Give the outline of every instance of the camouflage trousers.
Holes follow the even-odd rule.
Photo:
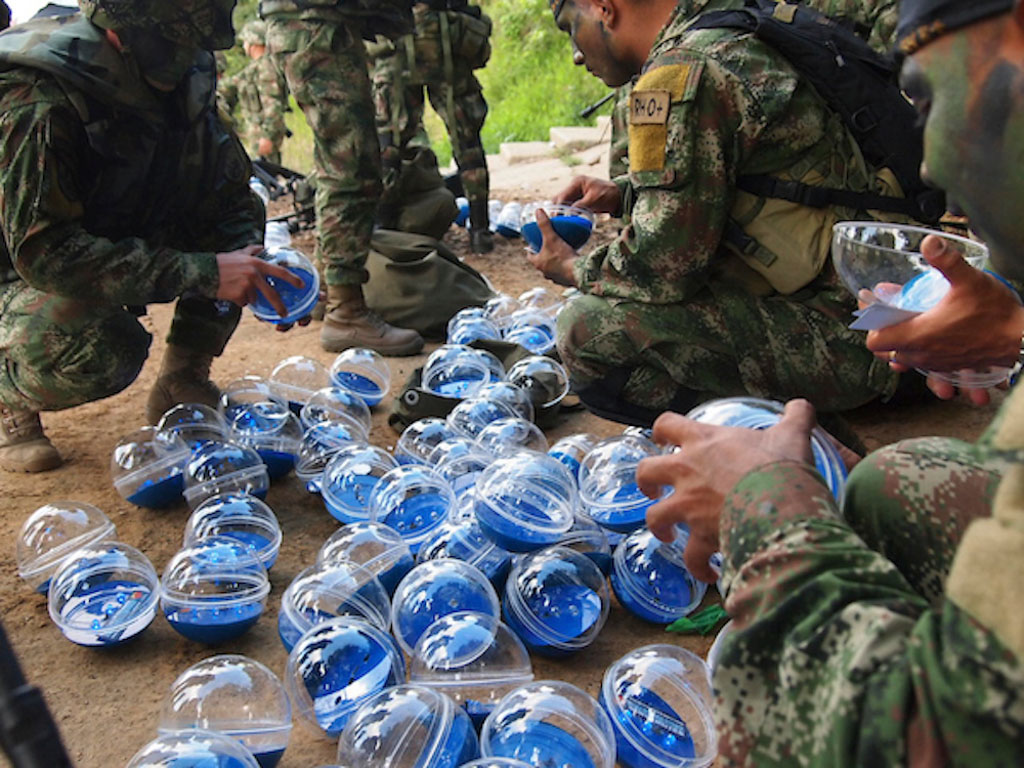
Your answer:
[[[151,337],[132,313],[121,307],[99,305],[44,293],[18,281],[0,287],[0,404],[16,410],[60,410],[107,397],[124,389],[136,379],[148,355]],[[234,305],[195,296],[179,299],[167,342],[214,355],[220,354],[238,322],[240,310]]]
[[[714,397],[747,395],[782,400],[798,397],[809,399],[820,411],[833,412],[855,408],[895,389],[896,375],[867,351],[861,334],[847,329],[842,321],[835,320],[796,301],[780,298],[761,299],[735,290],[706,288],[686,303],[657,305],[584,295],[568,303],[558,317],[558,351],[569,372],[575,390],[589,409],[604,417],[631,424],[648,425],[665,409],[684,413],[698,403]]]
[[[290,91],[304,114],[314,139],[314,163],[317,180],[315,203],[317,219],[317,241],[316,254],[328,285],[365,283],[368,277],[365,267],[381,185],[380,154],[375,126],[374,109],[363,42],[343,23],[271,17],[267,19],[268,54],[285,77]]]

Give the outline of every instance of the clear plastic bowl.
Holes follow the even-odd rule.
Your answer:
[[[236,740],[219,733],[194,729],[161,735],[139,750],[129,762],[126,768],[262,768],[250,752]]]
[[[606,622],[610,606],[610,596],[605,577],[593,560],[577,551],[560,546],[556,546],[518,558],[506,583],[503,612],[506,621],[531,651],[547,656],[559,657],[581,650],[594,642]]]
[[[736,629],[733,620],[729,620],[719,631],[707,653],[706,661],[708,669],[709,676],[713,675],[715,669],[725,640]]]
[[[678,646],[659,644],[635,649],[613,663],[603,677],[600,702],[609,715],[615,731],[618,762],[629,768],[673,768],[682,765],[694,768],[707,768],[717,756],[717,740],[713,715],[713,698],[706,663],[696,655]]]
[[[369,505],[370,520],[384,524],[396,530],[409,544],[411,551],[415,554],[424,541],[449,519],[456,505],[455,493],[446,480],[433,469],[418,465],[405,465],[396,467],[387,472],[373,488],[370,494]]]
[[[253,550],[235,539],[224,536],[210,536],[182,549],[168,562],[161,580],[160,604],[165,617],[172,628],[187,639],[208,644],[219,644],[239,637],[255,625],[265,607],[270,588],[266,570]]]
[[[661,451],[654,443],[643,438],[621,435],[603,440],[585,455],[578,476],[581,505],[583,512],[604,527],[619,533],[629,533],[643,526],[647,509],[657,501],[650,498],[641,491],[636,481],[636,470],[642,460],[660,455]],[[663,495],[671,491],[669,487],[663,487]]]
[[[500,235],[507,238],[516,238],[520,237],[520,221],[522,210],[522,204],[512,201],[503,206],[496,220],[496,232]]]
[[[653,623],[668,624],[692,612],[700,604],[708,586],[694,578],[684,566],[683,553],[688,535],[681,530],[673,543],[662,543],[649,530],[641,529],[631,534],[617,546],[614,553],[610,582],[618,600],[629,611],[640,618]]]
[[[340,448],[358,444],[366,444],[361,432],[345,422],[337,421],[324,421],[309,427],[304,433],[300,442],[295,464],[295,472],[297,477],[306,484],[306,489],[312,493],[320,493],[322,473],[330,461]]]
[[[218,411],[204,404],[192,403],[180,403],[167,410],[158,422],[157,427],[161,432],[174,434],[181,438],[189,448],[193,450],[209,440],[227,440],[228,426]]]
[[[363,399],[367,406],[372,408],[378,406],[390,389],[391,375],[387,361],[376,351],[366,348],[351,348],[339,354],[332,365],[330,375],[332,383]]]
[[[285,315],[281,316],[261,293],[247,305],[257,318],[268,323],[279,324],[293,323],[309,315],[319,299],[320,287],[319,273],[315,265],[301,252],[288,246],[277,246],[259,254],[265,261],[285,268],[302,279],[302,286],[297,288],[283,279],[265,275],[264,278],[278,293],[287,310]]]
[[[70,641],[83,646],[113,646],[126,642],[146,629],[155,616],[160,582],[150,561],[137,549],[116,541],[99,541],[78,549],[63,560],[53,574],[48,596],[48,608],[51,618]]]
[[[504,403],[513,409],[516,415],[528,421],[533,421],[535,416],[534,405],[529,395],[525,390],[506,381],[502,380],[490,383],[481,389],[475,397]]]
[[[584,515],[577,515],[572,528],[563,536],[558,545],[572,549],[589,557],[606,577],[610,574],[612,565],[612,549],[607,535],[604,529],[592,520]]]
[[[137,506],[149,508],[162,508],[181,501],[184,484],[181,470],[192,452],[182,439],[172,432],[161,432],[157,428],[147,426],[136,430],[119,441],[111,456],[111,474],[115,488],[125,500]]]
[[[317,360],[304,356],[292,356],[281,361],[272,370],[268,380],[272,391],[287,402],[293,413],[300,415],[302,408],[314,393],[330,385],[330,376],[326,367]]]
[[[364,440],[368,438],[371,429],[372,419],[369,408],[362,398],[340,387],[330,386],[322,389],[313,394],[302,408],[300,417],[304,428],[308,429],[315,424],[325,421],[340,421],[348,424],[363,433]]]
[[[461,433],[443,418],[427,417],[415,421],[403,430],[395,446],[394,453],[396,460],[401,464],[419,463],[424,464],[432,463],[430,457],[433,450],[443,442],[461,437]]]
[[[496,355],[488,350],[474,347],[477,354],[483,361],[489,370],[489,383],[476,393],[478,394],[490,384],[504,382],[506,376],[504,364]]]
[[[748,397],[736,397],[709,401],[691,410],[686,416],[700,423],[756,429],[767,429],[778,422],[785,406],[778,402]],[[848,471],[839,453],[826,433],[819,428],[814,428],[811,438],[811,448],[816,468],[837,500],[842,501]]]
[[[289,654],[285,682],[292,705],[304,723],[335,739],[358,707],[379,692],[401,683],[405,678],[405,666],[403,657],[390,635],[362,620],[351,617],[340,617],[315,625],[299,639]]]
[[[348,616],[361,619],[387,633],[390,624],[391,604],[386,589],[369,569],[349,560],[311,565],[298,574],[282,595],[278,621],[279,636],[286,649],[290,651],[301,636],[316,624],[341,616]]]
[[[521,219],[521,233],[532,251],[539,252],[543,245],[543,235],[536,220],[536,211],[540,207],[546,212],[556,233],[576,251],[590,239],[594,222],[594,214],[587,209],[577,206],[547,203],[525,205]]]
[[[561,295],[544,286],[538,286],[522,293],[518,298],[520,305],[525,309],[538,310],[553,317],[558,314],[565,301]]]
[[[450,558],[464,561],[478,568],[491,582],[497,591],[502,590],[511,565],[512,557],[508,551],[502,549],[484,534],[474,519],[467,522],[449,520],[424,542],[417,555],[417,563],[443,558]]]
[[[584,766],[588,768],[615,768],[615,740],[613,728],[607,715],[598,703],[582,689],[565,682],[548,680],[529,683],[505,696],[485,722],[480,737],[483,756],[517,758],[535,765],[540,757],[544,765],[563,766]]]
[[[166,735],[191,729],[200,729],[220,733],[241,743],[253,756],[261,768],[274,768],[280,760],[289,742],[292,726],[291,707],[282,683],[270,669],[259,662],[241,655],[216,655],[202,660],[185,671],[173,682],[163,704],[158,727],[158,734]]]
[[[554,348],[556,341],[556,328],[554,318],[546,313],[538,310],[524,309],[516,312],[510,317],[504,330],[504,341],[518,344],[534,354],[542,356]]]
[[[562,365],[549,357],[541,355],[535,355],[519,360],[508,369],[507,376],[508,382],[526,391],[535,407],[539,409],[551,407],[560,402],[569,391],[569,376]]]
[[[446,340],[448,344],[455,344],[466,345],[479,340],[500,340],[502,336],[501,329],[485,316],[459,316],[459,312],[448,324]]]
[[[416,565],[408,545],[397,532],[382,524],[371,522],[359,522],[344,526],[331,535],[320,548],[317,559],[318,564],[329,564],[350,561],[369,569],[378,579],[389,594],[393,594],[402,578]]]
[[[338,450],[322,472],[321,495],[328,511],[336,519],[343,523],[350,523],[371,519],[370,500],[374,489],[384,476],[398,465],[393,456],[383,449],[369,444],[354,444]]]
[[[474,509],[478,523],[485,534],[504,549],[513,552],[527,552],[557,543],[572,526],[578,505],[575,483],[565,467],[556,460],[542,454],[523,453],[496,460],[478,477],[474,493]]]
[[[303,433],[299,418],[284,405],[274,404],[272,410],[281,409],[283,418],[266,418],[271,408],[261,409],[261,415],[255,418],[251,412],[237,412],[231,427],[230,439],[242,445],[253,448],[261,457],[267,468],[268,474],[271,479],[282,477],[294,469]]]
[[[485,315],[495,323],[500,328],[504,328],[507,320],[513,313],[523,308],[518,300],[505,294],[500,294],[486,301],[484,308]]]
[[[515,633],[495,618],[480,613],[460,612],[443,617],[430,626],[419,639],[411,656],[409,675],[409,683],[437,689],[449,696],[468,713],[478,729],[503,696],[534,679],[529,653]]]
[[[208,498],[226,493],[245,493],[264,498],[269,486],[269,477],[266,466],[259,455],[254,449],[229,441],[209,441],[194,450],[185,467],[185,498],[191,508],[195,509]]]
[[[569,469],[573,476],[578,478],[581,464],[586,454],[598,444],[598,438],[589,433],[578,433],[561,438],[549,449],[548,454],[561,462]]]
[[[253,496],[245,494],[229,493],[208,498],[193,511],[185,527],[183,546],[188,547],[201,539],[214,535],[232,538],[252,549],[267,570],[275,564],[282,540],[282,533],[277,519],[271,508],[264,502]]]
[[[282,424],[287,418],[290,412],[287,401],[275,394],[269,381],[261,377],[249,375],[232,381],[222,390],[218,405],[218,409],[228,429],[272,431]]]
[[[448,482],[455,494],[460,509],[468,499],[471,502],[472,493],[479,476],[491,463],[493,459],[490,455],[482,451],[473,443],[467,445],[463,442],[447,441],[437,447],[431,457],[436,460],[435,467],[438,473]]]
[[[501,418],[519,418],[518,412],[511,406],[501,401],[489,399],[479,396],[474,396],[458,403],[447,416],[448,423],[461,433],[475,440],[483,429],[489,424]]]
[[[524,451],[546,454],[549,446],[542,430],[533,423],[518,417],[504,417],[496,420],[486,425],[477,435],[476,443],[481,450],[493,456],[508,456]]]
[[[428,358],[422,370],[420,386],[436,395],[447,398],[460,399],[469,397],[476,393],[481,387],[490,382],[490,368],[473,348],[463,345],[445,344],[434,351]]]
[[[372,766],[386,766],[390,768],[448,768],[461,765],[479,756],[478,740],[468,715],[449,698],[436,690],[417,685],[401,685],[384,691],[362,704],[346,726],[340,737],[337,760],[340,768],[368,768]]]
[[[418,640],[435,621],[452,613],[468,611],[482,613],[495,618],[499,616],[500,604],[495,590],[485,575],[472,565],[455,559],[443,558],[420,563],[404,577],[395,592],[392,602],[392,632],[404,652],[411,654]]]
[[[44,595],[48,592],[52,575],[62,561],[79,548],[98,545],[114,540],[116,536],[115,526],[100,509],[87,503],[72,501],[54,501],[38,508],[22,523],[16,547],[16,555],[19,576],[35,590]]]

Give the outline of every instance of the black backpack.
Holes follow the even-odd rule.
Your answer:
[[[918,221],[936,223],[945,212],[945,193],[926,185],[919,175],[923,154],[923,130],[914,107],[904,98],[898,84],[898,66],[893,58],[878,54],[845,25],[806,6],[772,0],[747,0],[743,9],[710,12],[700,16],[689,29],[737,29],[749,32],[784,56],[803,78],[807,79],[832,110],[842,117],[869,165],[876,169],[888,168],[894,175],[907,197],[901,198],[803,184],[766,175],[739,176],[737,188],[759,197],[776,198],[816,208],[834,205],[861,210],[875,210],[906,215]]]

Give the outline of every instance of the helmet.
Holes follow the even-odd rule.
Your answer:
[[[244,45],[266,45],[266,23],[260,20],[253,20],[246,23],[239,32],[239,41]]]
[[[116,31],[145,29],[156,33],[161,37],[178,45],[214,50],[229,49],[234,43],[234,32],[232,24],[232,13],[237,0],[78,0],[83,14],[98,26]]]

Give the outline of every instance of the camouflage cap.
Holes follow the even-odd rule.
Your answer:
[[[266,45],[266,24],[261,20],[255,19],[246,23],[239,32],[239,41],[244,45]]]
[[[232,13],[237,0],[78,0],[83,14],[98,26],[112,30],[145,29],[158,33],[160,37],[179,45],[192,46],[210,50],[228,49],[234,44],[235,38],[232,22]]]
[[[1014,0],[901,0],[899,11],[899,22],[897,30],[898,47],[904,53],[909,55],[946,33],[989,17],[1010,11],[1014,4]]]

